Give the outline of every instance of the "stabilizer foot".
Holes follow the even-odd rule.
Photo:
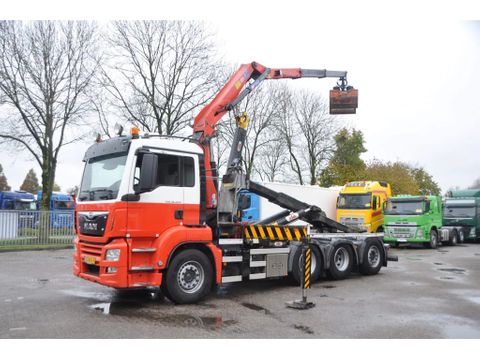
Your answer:
[[[286,303],[286,305],[287,307],[296,309],[303,310],[309,309],[315,307],[315,304],[312,302],[307,301],[303,300],[294,300],[296,301],[291,301]]]

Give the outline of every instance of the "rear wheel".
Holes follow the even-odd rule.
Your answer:
[[[318,280],[320,276],[323,262],[320,252],[316,246],[311,246],[311,281],[312,283]],[[293,280],[298,284],[301,284],[302,280],[303,268],[302,264],[303,260],[302,248],[299,247],[294,256],[293,262],[292,273]]]
[[[207,295],[212,287],[213,271],[212,266],[207,256],[199,250],[193,249],[188,249],[177,254],[171,262],[167,271],[164,283],[164,293],[169,299],[178,304],[184,304],[197,302]]]
[[[380,270],[384,262],[384,252],[377,240],[366,245],[363,256],[363,261],[360,267],[360,273],[367,275],[372,275],[377,274]]]
[[[457,245],[458,241],[458,234],[457,230],[453,230],[453,232],[451,238],[449,240],[449,245],[453,246]]]
[[[432,229],[430,233],[430,242],[429,240],[428,246],[430,249],[434,249],[437,248],[438,244],[438,234],[437,230]]]
[[[353,264],[353,254],[351,248],[347,245],[342,244],[335,246],[330,256],[330,261],[329,274],[331,278],[336,280],[340,280],[344,279],[350,275]]]

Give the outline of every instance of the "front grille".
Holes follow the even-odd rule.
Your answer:
[[[108,217],[108,212],[101,212],[97,213],[93,212],[90,213],[88,212],[79,213],[78,221],[79,219],[79,229],[81,234],[92,236],[103,236],[105,229]]]
[[[389,227],[389,229],[392,235],[398,237],[411,238],[415,237],[416,232],[416,228],[408,227]]]
[[[351,228],[351,229],[358,230],[362,230],[365,228],[364,225],[364,218],[362,217],[341,217],[340,219],[340,223]]]
[[[101,256],[102,252],[102,246],[100,245],[89,244],[80,242],[79,245],[81,253],[82,254],[97,256]]]

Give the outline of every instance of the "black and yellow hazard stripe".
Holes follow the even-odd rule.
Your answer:
[[[300,241],[308,237],[308,226],[291,226],[269,225],[248,225],[244,227],[244,234],[246,239],[272,240],[277,241],[294,241],[292,240]]]
[[[310,247],[308,247],[305,252],[305,261],[304,278],[303,287],[304,289],[308,289],[310,288],[311,276],[311,251]]]

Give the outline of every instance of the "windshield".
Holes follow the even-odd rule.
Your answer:
[[[385,209],[384,213],[387,215],[402,215],[423,214],[425,207],[425,202],[417,200],[413,201],[396,201],[388,200]]]
[[[15,203],[15,210],[19,210],[28,211],[36,210],[36,205],[34,201],[29,202],[25,201],[20,201],[16,200]]]
[[[450,207],[446,206],[444,209],[444,216],[447,217],[475,217],[475,208],[474,206],[470,206],[458,207],[460,206]]]
[[[340,209],[364,209],[371,208],[371,193],[366,194],[340,194],[337,207]]]
[[[106,200],[117,198],[119,188],[123,173],[127,156],[124,152],[121,154],[111,154],[104,156],[89,159],[85,167],[84,173],[80,190],[78,201],[83,201]]]
[[[54,207],[55,209],[66,210],[73,210],[74,206],[74,202],[72,201],[54,201]]]

